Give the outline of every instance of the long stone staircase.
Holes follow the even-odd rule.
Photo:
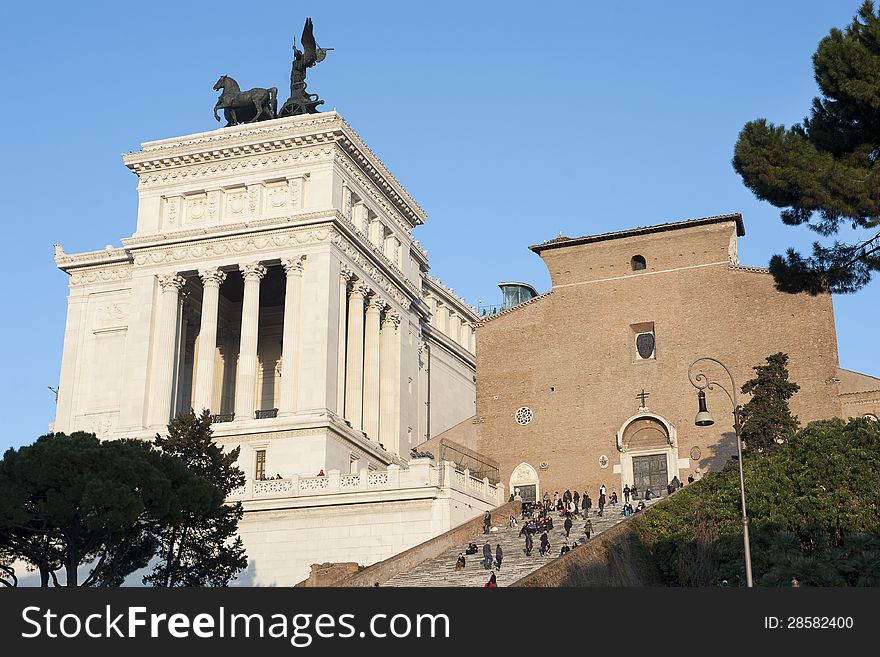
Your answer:
[[[493,517],[493,526],[489,534],[477,533],[461,545],[454,546],[435,558],[424,561],[408,572],[397,574],[382,586],[405,587],[480,587],[488,580],[490,569],[482,568],[482,548],[488,538],[494,557],[496,547],[500,542],[503,553],[502,565],[500,569],[494,567],[498,586],[508,586],[552,561],[560,556],[560,549],[565,541],[573,548],[586,542],[586,537],[583,531],[586,520],[582,514],[574,518],[569,538],[566,539],[563,525],[564,519],[554,512],[553,518],[554,528],[548,532],[550,551],[543,557],[539,554],[540,534],[536,535],[531,556],[525,556],[524,537],[519,536],[523,521],[517,516],[518,525],[512,528],[508,527],[509,517]],[[590,514],[593,531],[591,539],[627,519],[622,516],[622,504],[606,507],[604,515],[599,517],[594,509]],[[454,569],[459,553],[464,552],[469,541],[478,545],[478,554],[466,555],[466,567],[460,571]],[[649,507],[664,498],[656,498],[644,503]]]

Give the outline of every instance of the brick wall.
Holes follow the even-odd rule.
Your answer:
[[[477,450],[500,463],[501,481],[508,485],[512,470],[525,461],[536,469],[540,477],[540,491],[588,490],[595,500],[600,484],[620,493],[625,477],[625,463],[614,437],[626,420],[641,413],[636,395],[643,389],[649,394],[646,410],[668,422],[678,436],[669,456],[669,477],[676,473],[681,478],[720,468],[734,451],[731,404],[722,391],[708,392],[709,408],[716,420],[714,427],[695,428],[696,392],[688,380],[688,365],[700,356],[712,356],[729,365],[739,386],[754,375],[752,368],[774,351],[788,352],[791,378],[802,387],[790,404],[801,423],[842,414],[837,385],[837,348],[831,296],[790,295],[776,291],[767,271],[728,265],[737,226],[731,221],[542,251],[554,283],[553,294],[485,322],[477,331]],[[638,360],[633,325],[655,324],[656,359]],[[530,423],[523,426],[513,421],[516,410],[524,405],[534,412]],[[636,253],[646,257],[647,269],[633,272],[629,262]],[[723,370],[713,369],[707,373],[726,378]],[[608,467],[599,465],[604,455]]]

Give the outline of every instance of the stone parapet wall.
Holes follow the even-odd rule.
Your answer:
[[[363,469],[357,474],[342,474],[337,470],[332,470],[324,476],[306,477],[293,476],[288,478],[263,480],[247,479],[245,485],[231,493],[227,500],[246,502],[257,500],[270,500],[303,497],[354,496],[367,492],[402,491],[410,489],[425,489],[431,487],[442,490],[456,491],[470,497],[495,505],[504,502],[504,484],[491,484],[487,478],[478,479],[470,475],[469,470],[456,470],[451,462],[443,462],[438,466],[432,465],[430,459],[412,459],[405,470],[392,464],[384,471],[370,471]],[[341,498],[333,501],[334,504],[345,504],[345,500]]]
[[[436,557],[455,545],[464,545],[482,531],[483,516],[478,516],[432,539],[417,545],[403,552],[369,567],[350,578],[337,582],[332,586],[345,587],[368,587],[378,583],[380,586],[396,575],[409,571],[423,562]],[[521,501],[507,503],[492,510],[493,524],[498,524],[499,521],[505,522],[509,515],[519,515],[521,510]]]

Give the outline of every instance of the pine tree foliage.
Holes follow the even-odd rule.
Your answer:
[[[212,439],[211,418],[207,409],[199,417],[191,410],[177,415],[168,426],[168,437],[157,435],[154,444],[164,453],[181,459],[189,471],[212,483],[212,495],[201,504],[182,512],[179,522],[164,527],[159,535],[159,561],[152,572],[144,578],[144,582],[159,587],[225,586],[248,564],[241,538],[237,534],[238,523],[243,515],[242,503],[224,504],[224,500],[235,489],[244,485],[245,475],[236,465],[240,448],[226,452]]]
[[[784,441],[797,431],[798,425],[797,417],[792,415],[788,401],[800,388],[799,384],[789,381],[788,355],[780,352],[767,357],[765,365],[754,366],[756,377],[746,382],[742,387],[742,393],[752,395],[750,401],[744,405],[740,412],[744,445],[748,453],[772,453],[780,443]]]
[[[782,444],[769,457],[746,459],[743,465],[750,530],[752,564],[755,582],[765,586],[790,586],[794,577],[804,586],[880,586],[880,450],[880,423],[860,417],[845,422],[837,418],[813,422]],[[743,585],[745,581],[738,467],[729,462],[729,466],[685,487],[666,502],[651,508],[640,517],[639,534],[650,550],[666,584],[688,586],[727,583]]]
[[[869,283],[873,272],[880,271],[880,130],[880,13],[866,0],[846,30],[834,29],[821,41],[813,57],[814,72],[822,97],[815,97],[808,117],[788,129],[775,125],[763,118],[747,123],[739,135],[732,164],[745,184],[757,197],[783,209],[780,218],[787,225],[805,225],[824,237],[837,234],[842,226],[865,231],[858,243],[813,244],[812,255],[804,256],[793,249],[771,258],[770,268],[779,289],[788,292],[854,292]]]
[[[154,450],[150,444],[139,440],[99,441],[94,434],[76,432],[70,435],[61,433],[42,436],[32,445],[6,451],[0,464],[0,569],[7,584],[16,584],[9,559],[22,560],[40,573],[41,586],[58,585],[57,570],[66,573],[65,586],[119,586],[132,571],[147,566],[157,547],[156,535],[163,526],[179,523],[183,513],[211,495],[214,490],[207,481],[188,471],[180,460]]]

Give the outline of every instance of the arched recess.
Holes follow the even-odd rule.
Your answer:
[[[523,501],[536,501],[540,498],[539,479],[537,471],[532,466],[527,463],[521,463],[512,472],[509,482],[509,490],[513,495],[518,492]]]
[[[619,451],[620,462],[621,488],[634,483],[637,477],[642,481],[646,476],[646,468],[650,466],[652,479],[654,483],[651,487],[655,494],[666,495],[666,486],[676,475],[681,481],[680,467],[689,467],[689,461],[684,458],[685,464],[680,464],[678,456],[677,433],[674,426],[661,416],[646,411],[630,417],[623,422],[616,436],[617,447]],[[640,491],[644,491],[644,484],[637,483]],[[665,465],[665,477],[662,469],[657,468]]]

